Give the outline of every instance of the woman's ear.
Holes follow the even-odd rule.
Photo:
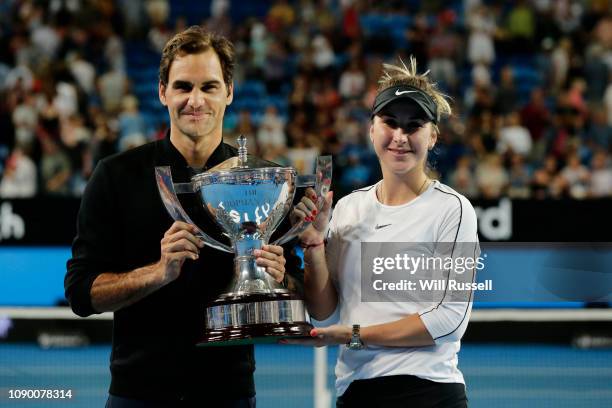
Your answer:
[[[437,128],[432,126],[432,130],[429,144],[428,145],[428,150],[432,150],[436,143],[437,142],[438,134]]]

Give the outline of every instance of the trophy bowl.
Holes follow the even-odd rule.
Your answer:
[[[313,327],[307,320],[304,303],[299,295],[290,291],[266,272],[265,268],[257,265],[253,251],[261,248],[268,243],[273,233],[290,210],[297,186],[314,185],[320,197],[328,190],[331,177],[331,157],[320,158],[316,176],[297,176],[296,169],[281,166],[246,155],[246,140],[240,136],[238,154],[206,172],[193,176],[187,186],[173,185],[169,168],[156,168],[159,191],[169,213],[177,220],[193,223],[181,207],[175,192],[175,187],[184,192],[195,192],[200,198],[205,211],[221,227],[223,234],[229,238],[231,246],[220,243],[200,230],[198,234],[206,244],[217,249],[234,253],[233,275],[230,284],[219,296],[206,307],[206,325],[199,346],[228,345],[277,342],[281,338],[308,336]],[[273,243],[280,245],[298,235],[308,224],[302,221],[297,224],[282,237]],[[296,182],[300,177],[311,182]],[[320,209],[323,203],[321,198],[317,204]]]

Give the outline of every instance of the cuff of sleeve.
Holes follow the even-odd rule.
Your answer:
[[[418,313],[422,322],[436,344],[439,344],[439,340],[437,340],[442,334],[444,327],[444,323],[440,321],[440,318],[434,309],[429,308],[421,311]]]
[[[337,304],[336,308],[330,316],[323,320],[317,320],[312,317],[310,317],[311,324],[316,327],[325,327],[330,326],[334,324],[338,324],[340,319],[340,317],[339,308]]]
[[[75,284],[75,287],[73,288],[72,295],[69,300],[70,305],[74,313],[82,317],[86,317],[93,314],[98,314],[102,312],[94,310],[91,299],[91,289],[94,282],[98,275],[96,274],[88,277]]]

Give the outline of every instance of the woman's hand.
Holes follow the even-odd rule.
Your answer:
[[[330,214],[333,198],[333,192],[329,191],[324,199],[323,207],[319,213],[316,205],[318,198],[313,188],[308,188],[301,200],[294,208],[290,216],[292,226],[302,220],[311,223],[300,235],[300,241],[302,246],[318,245],[322,243],[329,222]]]
[[[318,347],[341,344],[347,344],[351,339],[352,333],[352,329],[350,326],[338,325],[333,325],[322,328],[315,328],[310,331],[311,338],[291,339],[283,339],[278,342],[281,344],[293,344]]]

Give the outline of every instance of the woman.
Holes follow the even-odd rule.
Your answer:
[[[374,242],[401,243],[450,243],[451,257],[458,257],[461,242],[476,258],[478,249],[475,211],[468,200],[450,188],[426,176],[427,153],[435,146],[439,132],[437,125],[442,116],[451,114],[451,106],[426,76],[417,74],[415,59],[411,58],[410,67],[386,65],[374,103],[369,135],[381,166],[383,179],[374,185],[353,192],[338,202],[328,225],[332,197],[329,193],[319,215],[314,204],[319,199],[311,189],[296,208],[293,215],[314,222],[300,237],[304,249],[306,301],[310,315],[318,321],[328,319],[336,311],[339,315],[339,324],[315,328],[311,333],[312,339],[286,342],[319,345],[341,344],[336,370],[337,407],[467,407],[467,401],[463,376],[457,367],[457,354],[471,311],[471,292],[460,302],[445,291],[431,302],[413,301],[366,301],[362,276],[362,243]],[[462,276],[470,282],[475,278],[473,268]],[[452,277],[449,269],[444,276],[447,280]]]

